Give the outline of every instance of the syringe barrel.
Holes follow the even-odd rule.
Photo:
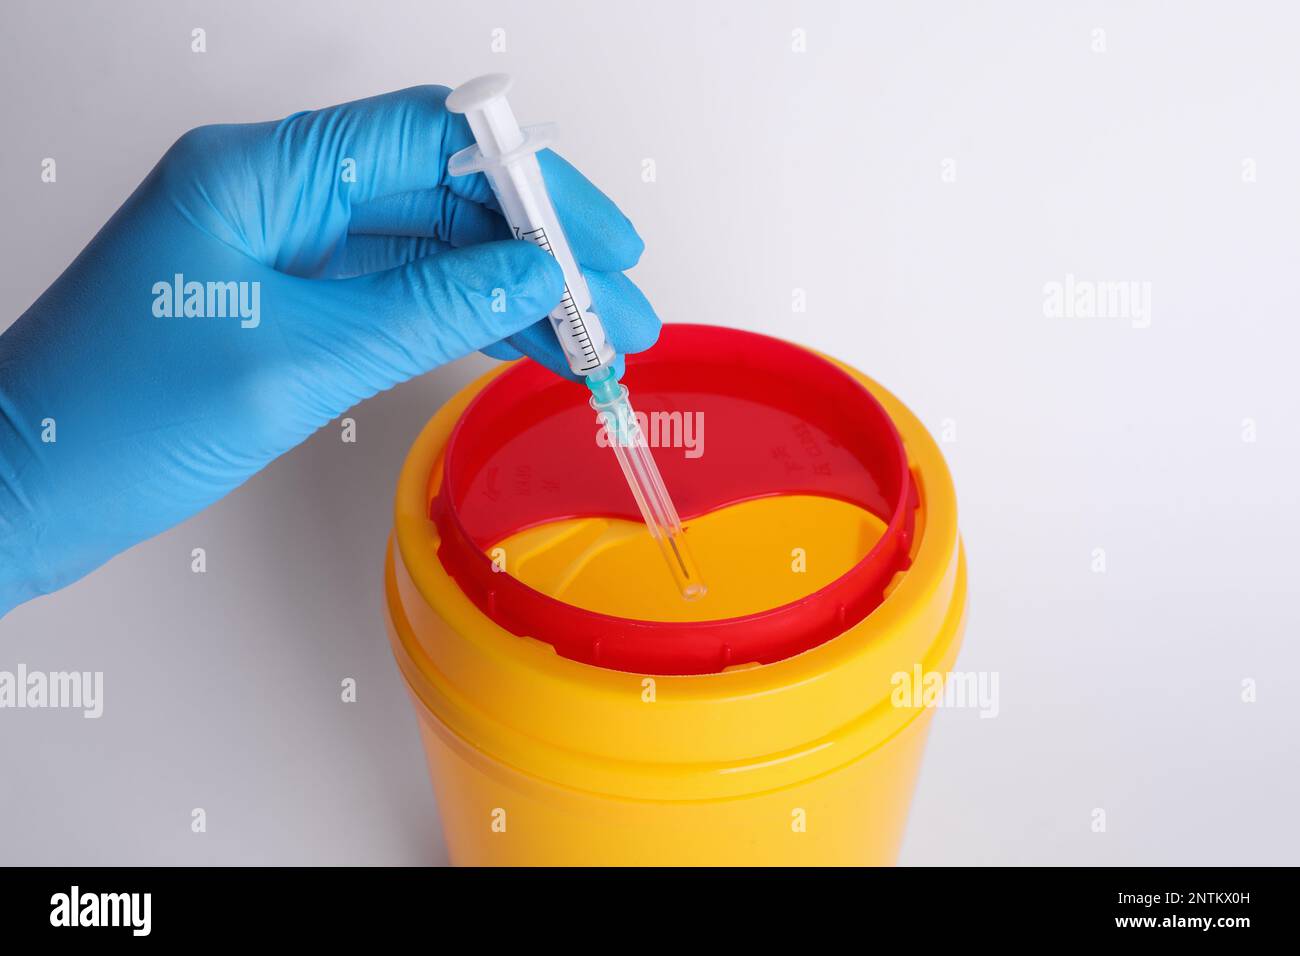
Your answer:
[[[566,284],[560,303],[548,316],[570,368],[575,374],[587,376],[613,363],[614,351],[606,339],[603,327],[592,309],[591,293],[572,252],[547,191],[536,155],[526,153],[506,164],[484,170],[506,218],[517,238],[532,242],[555,257],[564,275]]]
[[[507,221],[517,238],[533,242],[556,258],[567,284],[559,304],[548,317],[571,370],[577,375],[590,376],[612,365],[616,357],[597,315],[591,311],[592,297],[554,209],[535,152],[545,143],[537,128],[521,129],[505,96],[510,86],[509,77],[497,73],[469,81],[448,96],[447,109],[465,114],[478,146],[457,154],[450,163],[451,173],[480,171],[485,174]]]

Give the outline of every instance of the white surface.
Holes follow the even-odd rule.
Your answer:
[[[1289,4],[890,4],[661,2],[648,4],[354,3],[90,4],[19,0],[2,12],[0,323],[14,319],[54,279],[181,131],[201,123],[262,120],[404,86],[511,71],[520,115],[560,121],[563,151],[623,206],[648,243],[636,277],[665,319],[716,322],[789,337],[844,359],[891,387],[939,436],[951,419],[957,438],[943,445],[955,475],[970,566],[970,619],[960,668],[999,673],[1000,716],[941,711],[934,726],[902,860],[906,863],[1297,863],[1299,613],[1295,597],[1300,404],[1295,379],[1300,210],[1297,15]],[[416,730],[381,628],[380,573],[393,483],[406,447],[435,407],[488,360],[475,358],[357,407],[358,444],[344,445],[332,425],[208,512],[0,621],[0,668],[104,670],[105,716],[94,722],[67,711],[0,711],[0,863],[413,863],[445,860]],[[1044,285],[1067,278],[1151,282],[1151,323],[1045,317]],[[191,547],[208,549],[208,574],[189,572]],[[58,157],[58,185],[39,182],[44,156]],[[340,703],[339,681],[358,679],[359,702]],[[189,53],[192,27],[207,29],[208,53]],[[189,832],[193,807],[208,810],[208,833]],[[550,69],[561,44],[582,69]],[[1258,702],[1241,702],[1242,679],[1258,680]],[[807,313],[791,315],[793,289],[806,289]],[[1106,549],[1107,573],[1091,572],[1094,547]],[[1107,833],[1090,832],[1096,807],[1107,810]],[[505,29],[507,53],[491,53],[494,28]],[[806,29],[807,53],[792,52],[794,29]],[[1257,442],[1242,442],[1244,418],[1256,421]],[[1256,162],[1257,182],[1242,182],[1243,160]]]

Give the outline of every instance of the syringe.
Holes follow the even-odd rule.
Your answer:
[[[512,82],[508,74],[490,74],[466,82],[451,93],[445,103],[449,111],[465,115],[477,144],[454,154],[447,167],[453,176],[484,172],[506,220],[518,238],[533,242],[555,257],[567,283],[560,303],[548,318],[573,373],[583,376],[592,395],[590,402],[605,429],[620,466],[648,528],[659,547],[684,599],[699,599],[707,592],[687,545],[681,523],[629,401],[627,388],[617,380],[613,367],[616,355],[592,306],[590,291],[574,258],[547,191],[535,153],[554,141],[554,125],[520,128],[506,97]]]

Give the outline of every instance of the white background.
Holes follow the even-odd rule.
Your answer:
[[[1295,383],[1300,204],[1300,25],[1292,4],[1118,3],[923,4],[686,2],[622,3],[85,3],[9,0],[0,13],[0,327],[15,319],[65,267],[181,131],[198,124],[263,120],[418,83],[455,84],[484,71],[515,73],[520,117],[562,124],[562,150],[626,210],[648,244],[635,276],[665,320],[714,322],[783,336],[843,358],[895,391],[939,436],[948,421],[957,436],[942,446],[954,471],[970,565],[970,613],[961,669],[998,672],[1000,715],[937,714],[902,857],[904,863],[1226,864],[1299,862],[1300,613],[1296,600],[1300,394]],[[358,444],[342,445],[332,425],[202,515],[0,621],[0,669],[104,671],[105,715],[95,722],[68,711],[0,711],[0,863],[438,863],[446,860],[414,721],[382,628],[380,574],[394,481],[406,449],[429,414],[489,361],[476,356],[357,407]],[[1046,318],[1044,283],[1079,279],[1151,282],[1152,320]],[[190,573],[191,548],[207,548],[208,574]],[[340,679],[357,678],[359,702],[340,703]],[[207,29],[208,53],[190,53],[191,28]],[[39,181],[45,156],[58,159],[57,184]],[[208,832],[190,833],[193,807],[207,810]],[[792,289],[806,289],[808,313],[791,314]],[[505,29],[507,53],[491,53],[492,29]],[[792,52],[794,29],[807,30],[807,53]],[[1106,810],[1107,832],[1091,832],[1094,808]],[[1244,679],[1257,681],[1258,702],[1242,702]],[[1092,571],[1095,548],[1105,549],[1106,573]]]

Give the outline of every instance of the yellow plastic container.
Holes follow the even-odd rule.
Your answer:
[[[781,635],[799,637],[799,589],[833,588],[862,553],[874,554],[892,517],[824,496],[755,491],[686,520],[706,582],[714,578],[713,605],[694,611],[647,595],[663,572],[657,552],[625,515],[555,514],[495,537],[482,560],[503,562],[512,588],[529,587],[604,614],[611,636],[575,645],[543,620],[521,624],[506,596],[480,586],[448,559],[446,524],[437,522],[447,448],[466,409],[504,373],[500,369],[471,384],[438,412],[415,442],[398,481],[394,529],[384,575],[391,644],[414,701],[450,856],[459,865],[879,865],[896,861],[931,712],[891,703],[896,674],[950,671],[959,648],[967,588],[951,478],[935,443],[910,412],[878,384],[838,363],[777,343],[800,354],[810,373],[821,365],[877,401],[900,439],[912,488],[900,567],[868,602],[843,601],[808,627],[821,629],[808,649],[761,663],[737,658],[733,648],[772,623],[746,616],[770,601],[786,602]],[[618,628],[626,626],[630,648],[641,632],[618,616],[665,622],[696,614],[715,619],[706,634],[723,652],[690,659],[679,675],[671,655],[640,671],[627,668]],[[775,341],[732,330],[670,326],[652,354],[683,363],[707,341],[713,354]],[[510,510],[501,495],[542,496],[546,476],[496,473],[481,451],[483,513]],[[817,465],[848,481],[838,451],[796,423],[791,432]],[[627,377],[639,406],[660,379],[632,362]],[[680,498],[686,464],[668,482]],[[756,440],[732,427],[729,439],[742,444]]]

